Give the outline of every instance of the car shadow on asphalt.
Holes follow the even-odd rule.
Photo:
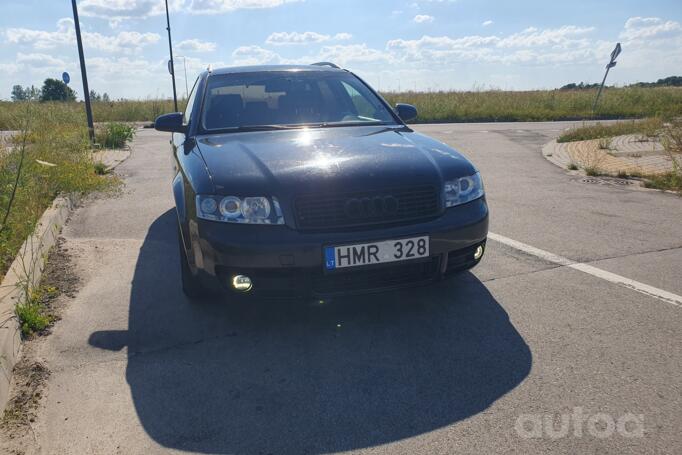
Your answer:
[[[478,414],[522,382],[531,369],[532,353],[502,307],[474,275],[467,273],[455,280],[429,288],[338,300],[323,306],[291,301],[262,301],[236,304],[226,301],[191,303],[181,293],[174,209],[161,215],[151,226],[139,254],[131,289],[128,331],[97,331],[90,336],[90,344],[101,349],[120,350],[127,346],[128,360],[126,374],[138,419],[152,440],[168,448],[208,453],[325,453],[371,447],[426,433]]]

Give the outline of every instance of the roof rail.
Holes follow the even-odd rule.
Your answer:
[[[319,62],[311,64],[313,66],[328,66],[337,69],[341,69],[339,66],[331,62]]]

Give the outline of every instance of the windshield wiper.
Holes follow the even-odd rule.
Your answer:
[[[240,126],[221,128],[220,130],[224,132],[241,132],[262,131],[283,130],[287,130],[301,128],[296,126],[278,125],[256,125],[252,126]]]
[[[374,122],[359,121],[355,122],[331,122],[329,123],[325,122],[317,124],[305,125],[309,127],[326,128],[343,127],[366,126],[383,126],[387,129],[400,129],[404,127],[402,125],[392,124],[387,124],[383,122]]]
[[[383,122],[325,122],[321,123],[315,123],[291,125],[276,124],[272,125],[264,125],[242,126],[226,127],[209,131],[213,133],[251,132],[260,131],[289,130],[308,128],[329,128],[342,127],[365,126],[383,126],[382,131],[389,130],[401,130],[405,128],[405,126],[396,124],[387,124]]]

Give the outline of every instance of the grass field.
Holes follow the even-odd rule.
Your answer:
[[[538,121],[592,119],[614,119],[656,117],[668,118],[682,115],[682,87],[656,87],[652,88],[629,87],[605,89],[596,115],[592,115],[591,108],[596,90],[488,91],[383,93],[384,97],[393,105],[398,102],[414,104],[419,110],[418,123],[501,121]],[[172,100],[145,100],[137,101],[93,102],[93,114],[95,122],[120,122],[153,121],[158,115],[173,111]],[[12,118],[20,107],[18,103],[0,102],[0,130],[8,129]],[[82,103],[58,103],[59,109],[84,121],[85,115]],[[180,108],[184,108],[184,101],[180,101]]]
[[[661,117],[653,117],[640,120],[630,120],[607,124],[603,124],[598,122],[573,128],[563,133],[557,138],[557,142],[561,143],[615,137],[615,136],[635,134],[647,138],[656,137],[664,127],[664,123]]]
[[[682,88],[670,87],[647,88],[629,87],[605,89],[602,95],[596,115],[592,114],[591,108],[596,94],[596,90],[562,90],[517,92],[503,91],[409,93],[391,93],[383,95],[392,105],[399,101],[415,105],[419,111],[418,122],[481,122],[510,121],[542,121],[588,119],[613,119],[655,117],[669,118],[682,115]]]
[[[96,175],[86,129],[78,116],[58,104],[17,103],[18,108],[9,122],[10,129],[20,132],[13,137],[9,143],[0,145],[0,280],[23,242],[33,230],[38,219],[58,194],[80,193],[107,188],[115,181],[114,177]]]

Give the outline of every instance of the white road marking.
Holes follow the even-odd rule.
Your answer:
[[[682,296],[618,275],[584,263],[580,263],[569,259],[498,234],[490,232],[488,238],[534,256],[561,266],[569,267],[602,279],[609,282],[619,285],[674,305],[678,307],[682,307]]]

